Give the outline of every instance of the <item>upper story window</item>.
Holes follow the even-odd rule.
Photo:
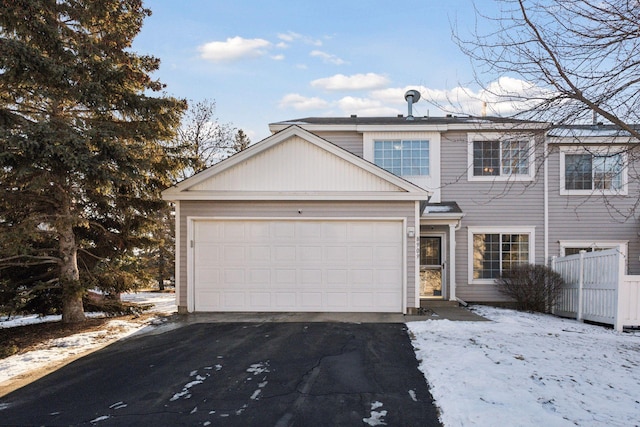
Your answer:
[[[430,157],[428,140],[374,140],[374,163],[386,170],[398,176],[429,176],[429,171]]]
[[[533,180],[534,159],[533,140],[516,138],[504,139],[504,135],[493,133],[485,134],[468,134],[468,159],[469,163],[468,178],[471,181],[504,180]]]
[[[561,194],[572,195],[588,195],[597,192],[608,194],[626,194],[626,178],[625,157],[624,153],[605,153],[601,154],[584,151],[574,150],[566,150],[561,153],[561,171],[564,175],[561,179]]]
[[[529,175],[529,143],[525,141],[473,141],[473,172],[474,176],[496,176]]]

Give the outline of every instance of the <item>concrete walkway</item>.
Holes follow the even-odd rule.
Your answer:
[[[415,321],[434,320],[469,321],[486,321],[488,320],[463,307],[457,306],[435,306],[422,310],[422,313],[414,315],[394,313],[325,313],[303,312],[267,313],[237,312],[215,313],[193,313],[185,315],[176,315],[175,320],[186,324],[232,322],[264,323],[271,322],[328,322],[351,323],[403,323]]]

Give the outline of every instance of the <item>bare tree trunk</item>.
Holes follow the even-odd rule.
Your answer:
[[[84,292],[80,283],[78,266],[77,261],[77,247],[72,223],[70,220],[70,208],[68,203],[65,202],[63,218],[57,225],[59,240],[59,245],[61,260],[60,282],[62,287],[63,294],[62,298],[63,308],[62,319],[63,323],[81,322],[87,320],[84,313],[82,297]]]

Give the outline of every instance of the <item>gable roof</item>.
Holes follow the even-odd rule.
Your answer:
[[[162,192],[164,200],[375,200],[398,200],[427,201],[431,193],[297,126],[291,126]]]

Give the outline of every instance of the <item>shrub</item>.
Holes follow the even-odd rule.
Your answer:
[[[521,264],[503,272],[498,281],[498,288],[501,293],[513,299],[516,303],[516,309],[525,311],[549,313],[559,295],[561,289],[564,284],[562,276],[545,265]]]

